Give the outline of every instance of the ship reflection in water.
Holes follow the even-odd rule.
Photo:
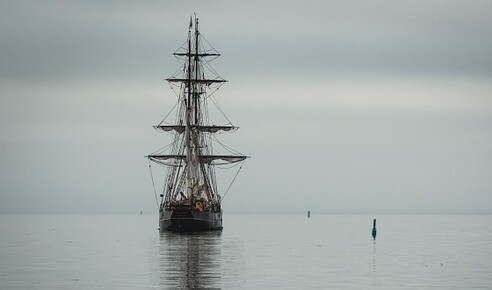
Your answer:
[[[160,285],[164,287],[181,288],[220,288],[221,274],[221,266],[220,262],[221,252],[221,231],[215,231],[211,232],[190,234],[176,234],[165,232],[161,233],[160,240]]]

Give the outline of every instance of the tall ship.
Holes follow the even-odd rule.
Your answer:
[[[159,231],[190,232],[222,230],[222,210],[221,203],[241,169],[246,156],[219,141],[218,134],[236,131],[238,128],[231,123],[218,104],[213,94],[226,82],[209,64],[220,55],[199,32],[198,21],[196,17],[191,18],[186,42],[173,54],[182,65],[174,75],[166,79],[177,96],[177,102],[175,106],[164,119],[154,128],[160,132],[166,132],[172,134],[172,143],[146,156],[149,160],[149,166],[159,211]],[[237,168],[237,173],[231,177],[231,183],[223,195],[219,194],[216,176],[216,168]],[[151,165],[156,163],[166,168],[163,189],[158,202]],[[224,121],[223,125],[215,125],[210,108],[214,105]],[[172,122],[165,121],[174,112],[175,117]]]

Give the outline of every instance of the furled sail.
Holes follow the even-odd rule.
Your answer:
[[[187,52],[184,52],[180,53],[173,53],[173,55],[178,56],[189,56],[193,57],[196,56],[200,57],[213,56],[220,56],[220,54],[218,53],[199,53]]]
[[[213,83],[222,83],[227,82],[227,80],[221,79],[192,79],[191,81],[195,83],[204,84],[209,85]],[[182,78],[167,78],[169,79],[165,79],[169,82],[181,82],[185,83],[190,81],[190,79]]]
[[[192,130],[195,129],[201,132],[214,133],[216,133],[220,131],[226,131],[224,132],[234,131],[238,129],[240,127],[230,126],[217,126],[213,125],[211,126],[191,126]],[[159,125],[154,127],[156,130],[166,132],[170,131],[174,131],[180,133],[180,134],[184,132],[186,127],[183,125]]]
[[[212,164],[216,160],[220,160],[229,163],[236,163],[244,160],[248,157],[247,156],[239,155],[201,155],[203,156],[199,156],[199,158],[203,163]],[[153,154],[155,155],[151,155],[145,156],[148,158],[153,161],[163,161],[172,159],[177,160],[184,160],[186,159],[186,155],[167,155]]]

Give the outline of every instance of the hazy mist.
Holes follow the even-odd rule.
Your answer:
[[[174,105],[176,97],[164,80],[180,67],[172,54],[186,39],[190,14],[197,13],[202,34],[223,55],[212,65],[228,81],[215,96],[228,116],[241,130],[220,136],[225,143],[250,156],[223,204],[225,213],[287,213],[308,211],[330,213],[492,213],[492,16],[492,1],[214,1],[181,3],[169,1],[0,1],[0,213],[118,213],[157,212],[147,161],[145,155],[170,143],[170,135],[157,133],[153,128]],[[162,187],[162,172],[156,169],[157,191]],[[230,176],[224,176],[219,189],[227,189]]]

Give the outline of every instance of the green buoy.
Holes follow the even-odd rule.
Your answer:
[[[376,224],[376,219],[373,220],[372,236],[375,241],[377,233]]]

